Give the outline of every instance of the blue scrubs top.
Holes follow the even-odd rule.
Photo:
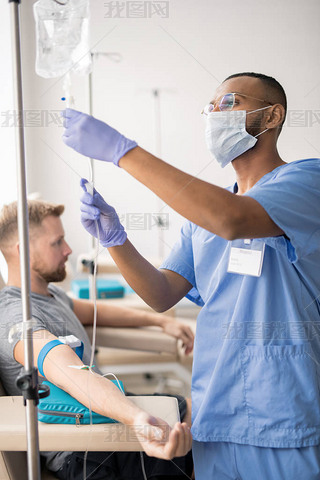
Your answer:
[[[203,307],[197,321],[192,384],[193,436],[195,440],[207,442],[222,441],[269,447],[300,447],[320,444],[320,165],[320,159],[306,159],[283,165],[263,176],[246,194],[259,202],[277,225],[284,231],[286,235],[257,239],[265,244],[264,260],[260,277],[227,272],[232,243],[190,222],[186,222],[182,228],[181,237],[161,267],[176,272],[188,280],[194,286],[187,295],[190,300]]]

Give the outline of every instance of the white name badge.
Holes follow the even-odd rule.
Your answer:
[[[265,243],[258,239],[253,239],[251,240],[248,239],[244,240],[236,240],[232,241],[228,266],[228,272],[259,277],[261,274],[263,263]]]

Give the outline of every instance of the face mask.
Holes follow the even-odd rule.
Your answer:
[[[207,147],[212,154],[223,168],[233,160],[251,148],[256,144],[258,136],[269,129],[266,129],[255,136],[250,135],[246,130],[246,116],[247,112],[244,110],[236,110],[234,111],[228,111],[212,112],[207,115],[207,122],[205,134]],[[249,114],[272,107],[268,106],[247,113]]]

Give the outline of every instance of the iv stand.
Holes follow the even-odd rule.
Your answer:
[[[89,297],[92,301],[95,298],[96,292],[95,293],[96,287],[94,279],[95,262],[98,262],[98,259],[93,257],[93,260],[88,260],[89,272]],[[89,115],[93,115],[93,98],[92,83],[93,67],[88,76],[88,85]],[[90,164],[91,176],[91,181],[93,185],[95,180],[94,169],[94,161],[91,157],[89,160]],[[96,245],[97,241],[94,236],[90,236],[90,243],[91,251],[96,252]],[[94,68],[94,55],[91,51],[91,60]]]
[[[89,115],[93,116],[93,76],[95,61],[100,56],[108,57],[118,64],[122,59],[121,55],[115,52],[109,52],[111,53],[95,51],[97,52],[90,52],[91,56],[92,66],[92,70],[88,76],[88,111]],[[83,264],[89,268],[89,297],[92,301],[95,297],[96,293],[96,286],[94,280],[94,272],[95,264],[99,259],[94,257],[93,260],[83,260]],[[90,169],[92,176],[91,180],[93,185],[95,180],[94,160],[91,158],[89,158],[90,165]],[[91,236],[90,241],[90,250],[95,252],[96,250],[97,239],[93,236]]]
[[[162,153],[161,148],[162,144],[161,125],[161,119],[160,96],[160,89],[153,89],[152,93],[154,101],[154,124],[155,154],[160,158],[162,158]],[[165,246],[164,237],[164,232],[162,227],[165,227],[161,218],[161,213],[165,206],[165,203],[157,196],[157,207],[159,215],[157,216],[158,238],[158,258],[162,262],[164,259],[164,244]]]
[[[21,294],[22,302],[24,354],[24,373],[18,380],[17,384],[22,389],[26,411],[27,450],[28,470],[28,480],[40,480],[40,465],[37,412],[38,394],[38,382],[37,369],[33,367],[33,347],[31,325],[32,316],[31,312],[30,291],[29,242],[28,211],[26,189],[25,155],[24,140],[22,85],[20,39],[19,5],[21,0],[9,0],[10,7],[12,46],[13,80],[14,92],[14,110],[18,113],[17,118],[21,117],[19,124],[15,126],[18,185],[18,221],[20,256]]]

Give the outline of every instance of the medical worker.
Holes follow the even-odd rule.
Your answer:
[[[277,141],[285,119],[287,105],[284,89],[273,77],[247,72],[228,77],[217,89],[211,102],[203,109],[207,119],[206,140],[209,149],[222,167],[232,162],[236,175],[236,184],[224,189],[195,178],[169,165],[145,151],[106,124],[82,113],[67,109],[65,113],[65,143],[84,155],[116,164],[147,186],[169,205],[188,219],[182,228],[180,238],[160,269],[156,269],[139,254],[130,242],[113,208],[97,193],[84,193],[81,206],[83,226],[92,234],[96,234],[94,219],[99,221],[101,244],[107,248],[124,276],[137,293],[157,311],[167,310],[185,296],[202,307],[197,323],[192,386],[193,448],[196,480],[297,480],[320,480],[320,396],[319,391],[320,357],[320,274],[320,160],[313,158],[286,163],[277,152]]]

